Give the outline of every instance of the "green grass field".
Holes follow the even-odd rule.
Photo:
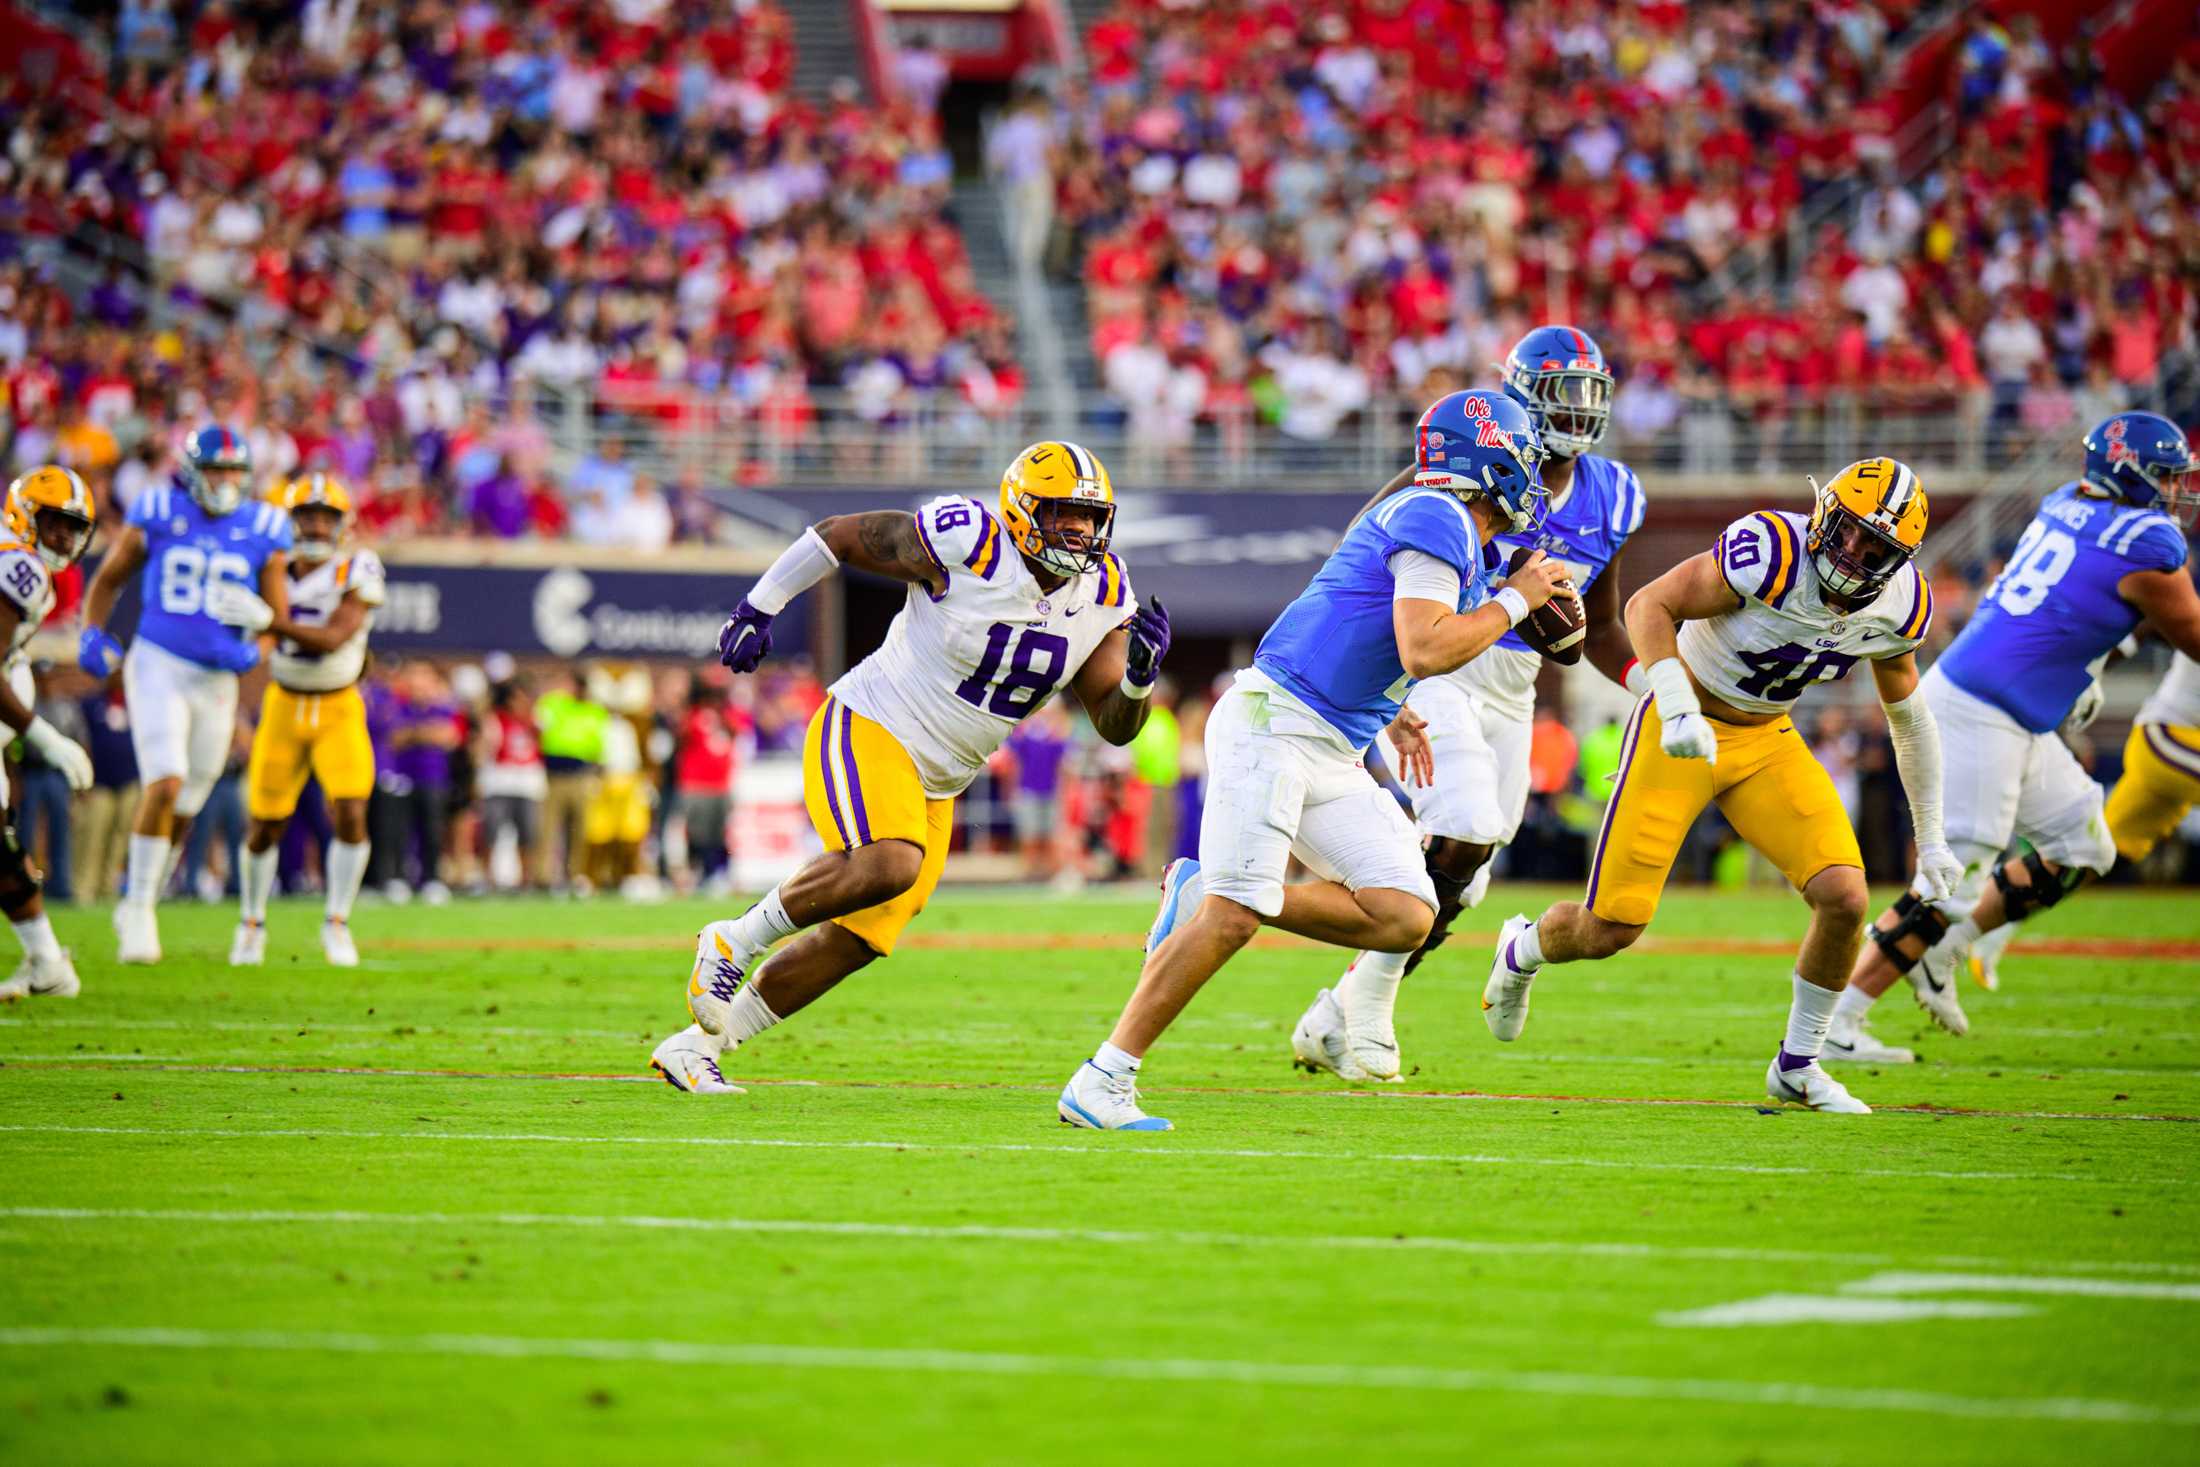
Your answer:
[[[1780,1032],[1800,906],[1787,896],[1675,893],[1642,951],[1545,975],[1524,1040],[1496,1046],[1477,1013],[1490,932],[1552,892],[1500,889],[1401,1003],[1407,1083],[1361,1094],[1288,1068],[1289,1026],[1340,960],[1314,947],[1262,947],[1226,970],[1146,1066],[1148,1106],[1180,1127],[1172,1136],[1091,1135],[1056,1123],[1054,1092],[1106,1031],[1134,976],[1145,898],[944,895],[902,953],[734,1058],[746,1096],[699,1101],[642,1076],[648,1046],[675,1025],[699,905],[499,903],[362,912],[366,968],[341,975],[320,966],[308,906],[280,908],[266,970],[226,969],[227,909],[168,908],[163,967],[116,971],[104,912],[66,915],[87,992],[0,1010],[0,1462],[670,1461],[943,1462],[1318,1460],[1549,1462],[2182,1462],[2200,1457],[2200,900],[2109,890],[2048,915],[2006,961],[2003,994],[1969,993],[1974,1038],[1938,1038],[1899,989],[1876,1026],[1925,1062],[1844,1076],[1881,1114],[1853,1119],[1765,1111],[1761,1073]]]

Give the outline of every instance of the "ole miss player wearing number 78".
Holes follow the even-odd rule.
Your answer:
[[[1104,740],[1124,746],[1141,730],[1170,635],[1163,607],[1137,605],[1121,560],[1108,551],[1116,506],[1109,474],[1093,455],[1075,444],[1049,440],[1025,448],[1007,468],[994,506],[961,495],[938,498],[915,513],[882,511],[823,519],[775,561],[720,633],[721,662],[738,673],[752,672],[771,648],[771,620],[792,598],[846,565],[910,583],[908,598],[881,646],[833,685],[808,730],[804,758],[805,802],[826,850],[736,919],[712,923],[700,933],[686,997],[694,1024],[658,1045],[650,1064],[670,1085],[691,1093],[738,1093],[722,1076],[719,1058],[891,950],[936,886],[947,856],[954,803],[1017,723],[1065,686],[1074,692]],[[804,936],[764,963],[770,945],[799,931]]]

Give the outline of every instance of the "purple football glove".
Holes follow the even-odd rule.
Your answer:
[[[1162,660],[1170,646],[1171,634],[1169,618],[1161,601],[1155,599],[1141,605],[1138,611],[1124,624],[1128,633],[1126,680],[1136,687],[1150,687],[1158,677]]]
[[[744,598],[722,628],[718,640],[721,664],[737,673],[751,673],[770,652],[772,645],[770,628],[774,615],[757,610]]]

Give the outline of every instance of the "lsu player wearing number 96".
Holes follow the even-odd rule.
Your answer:
[[[0,721],[63,775],[72,791],[88,789],[93,779],[89,754],[33,711],[32,677],[22,651],[56,604],[53,577],[77,561],[88,546],[94,530],[95,504],[81,477],[69,469],[48,464],[12,482],[5,495],[0,542]],[[0,986],[0,1000],[13,1001],[29,995],[72,997],[80,986],[70,955],[60,947],[44,910],[39,875],[20,846],[13,823],[0,808],[0,905],[24,946],[24,961]],[[0,774],[0,805],[6,805],[7,781]]]
[[[2054,905],[2114,863],[2120,846],[2138,851],[2136,786],[2110,802],[2056,732],[2093,683],[2098,663],[2145,619],[2180,652],[2200,657],[2200,600],[2188,569],[2187,527],[2200,503],[2200,461],[2177,425],[2151,412],[2124,412],[2103,420],[2085,437],[2082,475],[2047,496],[1969,623],[1924,678],[1922,695],[1965,758],[1949,770],[1946,821],[1951,846],[1968,873],[1959,891],[1939,899],[1914,887],[1882,915],[1838,1008],[1827,1055],[1886,1063],[1908,1061],[1912,1054],[1880,1044],[1862,1027],[1869,1005],[1900,976],[1908,976],[1920,1004],[1950,1033],[1968,1033],[1956,979],[1978,938]],[[2156,732],[2153,740],[2137,736],[2126,777],[2176,765],[2200,774],[2200,753]],[[2032,847],[2023,857],[1996,864],[2015,835]]]
[[[190,434],[172,483],[147,488],[128,509],[125,525],[87,591],[78,661],[88,673],[104,680],[120,670],[142,788],[127,857],[127,888],[114,916],[122,963],[158,963],[161,953],[155,907],[171,868],[171,858],[219,778],[234,737],[239,676],[260,660],[256,636],[288,608],[283,584],[293,528],[287,514],[250,496],[250,452],[241,433],[215,424]],[[105,626],[125,585],[142,571],[139,621],[128,655]]]
[[[1121,560],[1108,550],[1116,509],[1110,475],[1093,455],[1073,443],[1046,440],[1024,449],[1007,468],[992,506],[971,497],[941,496],[914,513],[885,511],[831,517],[816,524],[776,560],[721,630],[721,662],[739,674],[753,671],[771,648],[771,622],[791,599],[846,565],[909,583],[908,598],[880,646],[835,683],[809,726],[804,756],[805,804],[826,850],[736,919],[710,923],[699,936],[686,994],[693,1025],[657,1046],[650,1064],[674,1088],[695,1093],[737,1093],[720,1072],[720,1056],[806,1005],[851,974],[889,953],[936,886],[947,858],[954,800],[977,776],[1014,726],[1065,686],[1074,692],[1104,740],[1127,745],[1144,725],[1170,631],[1163,607],[1137,605]],[[805,935],[759,967],[770,945],[799,931]]]
[[[1652,694],[1637,706],[1625,734],[1619,776],[1595,845],[1585,902],[1555,904],[1535,923],[1520,915],[1504,924],[1484,995],[1485,1020],[1498,1040],[1515,1040],[1526,1023],[1531,978],[1543,964],[1609,957],[1631,945],[1651,921],[1680,843],[1705,806],[1715,802],[1738,834],[1783,871],[1811,908],[1811,921],[1795,966],[1787,1032],[1766,1073],[1767,1093],[1776,1101],[1843,1113],[1869,1113],[1819,1063],[1825,1035],[1861,941],[1868,896],[1857,838],[1836,790],[1788,717],[1791,706],[1811,684],[1842,679],[1861,659],[1870,661],[1914,819],[1921,886],[1944,897],[1960,873],[1941,835],[1941,747],[1932,711],[1919,695],[1914,650],[1925,637],[1933,613],[1929,587],[1912,561],[1929,519],[1926,497],[1912,469],[1883,456],[1852,464],[1818,489],[1811,516],[1764,510],[1733,522],[1710,550],[1677,566],[1630,598],[1624,621]]]

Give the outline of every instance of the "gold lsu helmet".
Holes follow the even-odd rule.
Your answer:
[[[1055,439],[1032,444],[1017,455],[1002,476],[998,511],[1012,541],[1020,551],[1058,575],[1074,576],[1098,566],[1109,547],[1115,510],[1111,477],[1096,456],[1077,444]],[[1074,543],[1058,522],[1069,507],[1088,510],[1098,517],[1092,530]]]
[[[58,572],[79,560],[92,541],[97,509],[87,485],[77,473],[65,467],[47,464],[14,480],[7,490],[3,512],[9,536],[34,549],[49,569]],[[66,550],[49,545],[41,532],[45,525],[57,520],[70,531]]]
[[[326,539],[300,537],[294,540],[292,552],[300,561],[315,562],[325,560],[334,554],[353,515],[353,502],[347,488],[333,475],[319,471],[299,476],[280,485],[272,497],[274,503],[292,516],[302,509],[317,508],[332,510],[341,517],[336,536]]]
[[[1822,486],[1810,479],[1815,496],[1806,543],[1821,584],[1831,593],[1851,600],[1875,595],[1918,552],[1928,523],[1928,500],[1915,471],[1890,457],[1873,457],[1847,466]]]

